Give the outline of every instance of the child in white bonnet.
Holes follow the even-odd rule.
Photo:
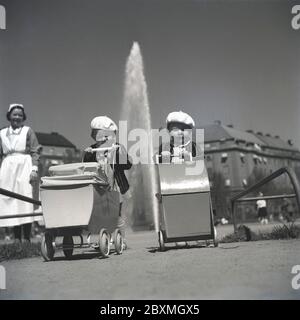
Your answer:
[[[118,225],[122,233],[123,239],[125,239],[125,221],[122,215],[122,206],[123,200],[130,197],[129,183],[125,174],[125,170],[129,170],[131,168],[132,164],[124,147],[116,142],[116,135],[118,128],[113,120],[106,116],[100,116],[94,118],[91,122],[91,136],[96,142],[84,151],[85,153],[83,159],[84,162],[96,162],[100,163],[108,179],[109,184],[112,190],[118,191],[120,195],[119,220]],[[94,152],[92,151],[97,148],[107,148],[106,152],[100,151]],[[126,242],[124,241],[124,249],[126,249]]]

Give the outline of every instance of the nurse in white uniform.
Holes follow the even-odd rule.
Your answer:
[[[9,126],[0,130],[0,187],[7,190],[32,198],[32,184],[38,180],[38,172],[39,154],[40,146],[33,130],[29,127],[23,124],[26,119],[26,115],[22,104],[11,104],[7,113],[7,120],[10,122]],[[0,216],[23,214],[29,214],[33,213],[33,204],[2,195],[0,195]],[[31,227],[32,222],[42,218],[25,217],[23,218],[12,218],[0,219],[0,227],[14,227],[14,235],[16,240],[21,240],[21,234],[23,228],[23,236],[25,240],[30,241]]]

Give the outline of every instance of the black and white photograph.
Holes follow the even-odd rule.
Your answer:
[[[201,309],[197,303],[204,300],[300,300],[300,0],[0,0],[0,300],[98,300],[97,316],[134,318],[140,315],[201,315]],[[144,301],[141,309],[135,306],[133,301]],[[151,301],[169,301],[162,304],[151,304]]]

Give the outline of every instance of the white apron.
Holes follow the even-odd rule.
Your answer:
[[[0,133],[1,134],[2,146],[4,158],[3,158],[0,170],[0,187],[19,194],[32,198],[32,187],[29,182],[32,169],[32,160],[30,154],[25,154],[27,134],[29,129],[26,125],[13,131],[11,127],[2,129]],[[2,195],[0,195],[0,216],[6,215],[27,214],[33,213],[33,204]],[[0,227],[15,226],[28,223],[31,223],[36,220],[32,217],[27,217],[25,218],[18,218],[0,219]]]

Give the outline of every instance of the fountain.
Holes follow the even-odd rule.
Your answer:
[[[128,132],[138,128],[143,130],[148,133],[148,143],[142,144],[140,152],[141,154],[141,163],[135,164],[129,174],[129,181],[131,188],[132,195],[131,204],[126,210],[127,216],[131,217],[131,222],[133,226],[141,224],[147,225],[154,224],[157,231],[158,221],[158,209],[155,197],[157,186],[155,180],[155,168],[151,161],[153,157],[153,148],[151,132],[151,117],[150,113],[147,89],[147,84],[145,78],[143,60],[140,48],[138,43],[134,42],[126,64],[123,103],[121,115],[121,120],[127,121],[127,126]],[[147,154],[148,159],[144,158]]]

